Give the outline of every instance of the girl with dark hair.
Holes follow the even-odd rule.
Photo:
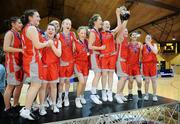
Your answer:
[[[128,44],[128,55],[127,59],[128,71],[128,80],[129,78],[128,87],[128,92],[129,92],[128,96],[128,100],[133,100],[133,93],[132,95],[133,83],[134,79],[136,80],[138,89],[137,94],[138,92],[138,98],[141,99],[142,97],[141,87],[142,85],[140,69],[140,59],[142,46],[140,42],[138,41],[138,37],[136,32],[132,32],[130,36],[130,42]]]
[[[102,28],[102,19],[100,15],[99,14],[95,14],[90,18],[89,23],[90,32],[89,37],[89,41],[88,39],[89,43],[88,46],[91,51],[90,59],[91,61],[91,69],[94,71],[95,75],[93,79],[91,93],[92,93],[91,98],[94,103],[98,104],[102,104],[102,101],[99,100],[99,96],[98,96],[96,91],[100,77],[101,77],[101,71],[100,66],[101,68],[100,61],[100,50],[103,50],[107,47],[104,45],[102,45],[102,36],[99,30]]]
[[[41,89],[40,87],[39,95],[40,103],[40,107],[39,111],[40,115],[44,115],[48,113],[46,111],[44,105],[44,104],[46,93],[47,84],[49,84],[49,88],[51,89],[49,93],[51,97],[52,101],[52,105],[51,108],[53,111],[53,113],[55,113],[59,112],[59,110],[56,105],[57,88],[57,84],[59,81],[59,58],[61,55],[61,42],[57,39],[55,37],[56,33],[56,29],[54,25],[52,24],[48,24],[46,31],[46,37],[44,37],[44,41],[46,41],[46,39],[50,39],[53,40],[53,44],[49,45],[52,47],[47,47],[43,49],[42,53],[43,71],[43,79],[45,83],[43,83]]]
[[[40,17],[39,13],[35,10],[29,10],[25,11],[23,16],[22,17],[22,21],[24,25],[24,27],[22,32],[22,36],[23,50],[24,51],[23,56],[23,68],[25,73],[30,79],[31,83],[27,93],[25,104],[25,105],[20,112],[20,116],[24,118],[26,118],[30,120],[34,120],[35,118],[35,117],[31,112],[31,107],[34,100],[40,88],[43,81],[42,69],[41,52],[40,50],[43,48],[50,46],[51,42],[53,42],[52,40],[48,40],[47,42],[42,43],[40,42],[41,36],[40,32],[38,32],[37,26],[39,25]]]
[[[116,69],[116,73],[118,77],[117,90],[117,92],[115,96],[113,97],[116,99],[117,103],[123,103],[127,101],[127,98],[125,98],[123,92],[128,75],[127,73],[128,69],[127,71],[127,65],[128,49],[128,31],[126,27],[128,20],[124,20],[122,24],[121,28],[117,34],[116,38],[117,48],[117,54]],[[123,10],[127,9],[123,6],[121,8],[120,6],[121,16],[123,13],[122,9]],[[127,17],[126,19],[128,19]]]
[[[47,84],[46,95],[47,97],[44,103],[45,108],[46,107],[49,107],[49,105],[52,106],[52,101],[50,95],[51,90],[50,92],[51,88],[50,89],[49,84]],[[58,21],[57,20],[54,20],[50,21],[49,25],[54,25],[56,30],[54,31],[56,32],[55,37],[57,39],[59,39],[59,35],[60,25]]]
[[[5,64],[6,68],[7,78],[7,86],[4,95],[5,107],[5,111],[11,113],[10,99],[13,93],[14,102],[13,107],[15,107],[19,106],[19,98],[22,86],[23,77],[22,64],[22,52],[23,54],[21,39],[19,32],[21,31],[23,25],[19,17],[12,17],[10,18],[11,30],[7,31],[4,38],[4,44],[3,48],[5,52],[6,60]],[[18,112],[17,113],[18,115]]]

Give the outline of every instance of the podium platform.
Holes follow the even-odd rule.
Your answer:
[[[121,124],[119,123],[127,124],[125,123],[134,124],[142,124],[164,124],[168,123],[171,124],[179,124],[180,122],[180,115],[179,102],[174,100],[159,96],[158,97],[158,102],[154,102],[151,100],[147,101],[139,100],[135,95],[133,101],[129,101],[125,103],[121,104],[118,104],[115,100],[112,102],[106,102],[101,105],[95,105],[90,99],[90,93],[88,90],[85,94],[85,97],[87,101],[87,104],[83,106],[82,110],[77,108],[76,109],[74,99],[75,101],[75,93],[71,93],[69,94],[70,102],[70,106],[61,108],[59,113],[57,114],[51,113],[53,112],[49,109],[47,110],[48,114],[44,116],[40,116],[40,119],[35,121],[29,121],[20,117],[15,119],[10,119],[0,118],[0,124],[39,124],[43,123],[54,124],[117,124]],[[36,115],[38,115],[38,112],[35,112]],[[151,94],[150,99],[152,99],[152,95]],[[100,91],[98,91],[98,94],[100,94]]]

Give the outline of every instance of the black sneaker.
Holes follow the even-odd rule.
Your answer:
[[[11,107],[10,109],[9,109],[5,111],[4,112],[4,117],[6,118],[10,117],[8,118],[17,118],[19,114],[15,112]]]
[[[141,99],[142,99],[143,95],[142,97],[142,93],[141,90],[138,90],[138,98]]]
[[[133,94],[128,94],[128,100],[131,101],[133,100]]]
[[[19,105],[15,105],[17,106],[12,107],[13,114],[16,116],[19,116],[20,110],[23,108]]]

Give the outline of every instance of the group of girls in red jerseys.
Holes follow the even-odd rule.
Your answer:
[[[30,10],[26,10],[21,18],[17,17],[13,17],[10,19],[11,29],[5,34],[4,41],[4,50],[6,55],[7,86],[4,94],[5,110],[7,113],[11,113],[11,109],[19,106],[19,99],[23,82],[28,78],[30,82],[25,101],[25,106],[20,111],[20,116],[27,119],[32,120],[38,118],[33,114],[31,109],[34,101],[38,94],[40,103],[39,110],[39,114],[43,116],[47,114],[45,103],[48,101],[54,114],[58,113],[62,106],[66,107],[72,104],[70,101],[68,96],[70,88],[70,79],[77,75],[78,81],[76,92],[75,104],[77,108],[82,108],[85,103],[87,102],[84,96],[84,93],[90,69],[95,73],[92,82],[91,95],[89,96],[95,104],[101,104],[104,102],[113,102],[113,97],[114,97],[117,103],[123,103],[127,101],[127,99],[123,94],[126,81],[129,80],[128,88],[129,92],[128,99],[133,100],[132,87],[133,80],[135,77],[138,88],[138,97],[142,99],[141,84],[140,60],[142,60],[143,70],[143,74],[145,78],[145,93],[144,100],[149,100],[148,90],[150,79],[153,84],[153,94],[154,92],[153,100],[157,102],[156,91],[157,86],[156,79],[156,61],[157,47],[150,35],[146,36],[144,45],[137,41],[137,33],[133,32],[130,37],[130,41],[128,41],[128,31],[126,27],[128,20],[122,20],[120,15],[125,7],[116,8],[117,25],[114,29],[110,30],[111,26],[109,20],[102,21],[100,14],[95,14],[90,18],[88,28],[85,26],[80,26],[75,33],[71,31],[72,23],[68,17],[61,22],[61,27],[57,20],[51,21],[47,26],[46,30],[43,33],[38,27],[40,23],[40,16],[37,10],[32,9]],[[112,92],[115,72],[118,77],[117,90],[114,96]],[[102,99],[97,92],[98,83],[102,82]],[[10,105],[10,99],[13,94],[14,101],[13,105]]]

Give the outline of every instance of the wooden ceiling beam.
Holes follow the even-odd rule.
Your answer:
[[[169,5],[158,1],[152,0],[126,0],[129,1],[133,1],[146,4],[149,5],[155,6],[161,8],[165,9],[179,13],[180,13],[180,8],[178,8],[174,6]]]
[[[143,28],[138,28],[142,30],[147,34],[150,34],[147,30]],[[158,40],[153,36],[151,37],[158,43],[160,43],[159,40]],[[152,35],[152,34],[151,33],[151,35]]]
[[[164,16],[156,20],[154,20],[150,22],[135,28],[129,31],[131,32],[138,29],[139,28],[143,27],[156,23],[165,19],[175,17],[173,16],[178,16],[180,14],[178,13],[172,13],[174,14],[170,14],[166,16]]]

